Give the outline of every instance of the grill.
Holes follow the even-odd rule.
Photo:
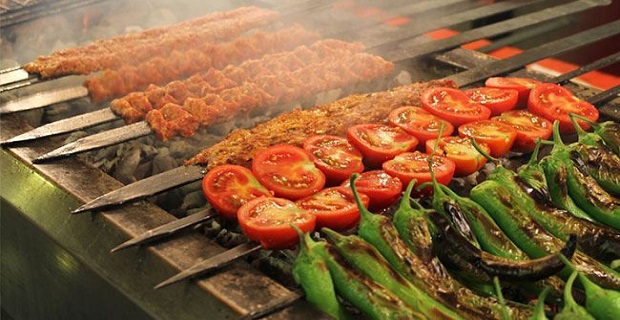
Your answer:
[[[183,156],[191,156],[205,141],[195,138],[176,138],[166,143],[155,140],[149,128],[124,126],[107,112],[106,121],[85,122],[79,129],[86,134],[95,134],[114,129],[129,135],[116,140],[121,145],[99,151],[102,138],[95,138],[81,151],[73,145],[56,150],[79,137],[65,133],[28,141],[5,143],[0,154],[2,217],[2,308],[17,318],[150,318],[173,319],[214,318],[323,318],[322,314],[305,303],[302,295],[271,262],[281,257],[276,253],[253,252],[250,259],[237,259],[195,281],[186,281],[157,291],[153,287],[173,275],[241,243],[238,238],[221,242],[229,225],[210,232],[213,226],[203,223],[147,245],[110,253],[118,245],[149,230],[187,216],[195,208],[179,201],[188,201],[197,195],[197,180],[204,174],[204,168],[179,166],[180,162],[169,164],[158,175],[152,164],[139,177],[135,174],[150,150],[190,145]],[[389,79],[321,93],[302,106],[333,100],[352,92],[379,90],[398,84],[449,77],[464,87],[479,84],[489,76],[511,74],[562,83],[585,99],[609,89],[597,98],[606,102],[599,109],[603,118],[619,121],[617,83],[603,88],[584,84],[584,77],[576,78],[574,73],[557,78],[535,62],[545,58],[572,59],[584,66],[575,73],[598,70],[617,75],[619,16],[590,25],[591,20],[605,12],[618,12],[618,1],[493,1],[451,0],[427,1],[297,1],[234,1],[216,8],[204,8],[188,1],[184,11],[157,0],[141,9],[175,13],[184,20],[200,14],[248,5],[270,8],[281,12],[280,24],[301,23],[310,30],[318,30],[323,36],[364,43],[370,52],[396,62],[396,69]],[[0,72],[2,111],[0,120],[1,140],[5,142],[38,127],[77,115],[99,111],[93,118],[100,119],[107,108],[91,102],[81,84],[85,76],[70,76],[48,80],[24,73],[18,65],[56,48],[36,48],[23,55],[13,51],[17,63]],[[3,42],[16,40],[21,31],[63,13],[80,21],[79,28],[94,28],[89,20],[105,23],[105,14],[93,12],[104,7],[112,16],[127,8],[116,1],[62,1],[2,2]],[[107,201],[115,197],[115,203],[92,213],[70,214],[92,200]],[[487,55],[506,45],[523,48],[522,54],[500,60]],[[457,36],[431,41],[426,33],[448,27],[458,32]],[[143,147],[137,153],[137,163],[129,176],[121,172],[130,161],[137,137]],[[482,39],[492,40],[476,52],[460,46]],[[223,136],[230,130],[230,126],[218,125],[206,136]],[[99,198],[113,191],[120,193],[109,197]],[[265,119],[260,113],[253,116],[259,121]],[[106,161],[122,164],[106,167]],[[140,9],[140,4],[134,4],[128,8]],[[127,21],[130,30],[135,21]]]

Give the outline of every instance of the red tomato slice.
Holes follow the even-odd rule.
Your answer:
[[[314,230],[316,223],[316,217],[310,213],[300,208],[293,202],[287,199],[271,197],[264,197],[255,199],[249,201],[240,207],[238,211],[238,218],[239,224],[244,234],[250,239],[260,243],[264,249],[285,249],[294,246],[298,241],[298,235],[291,225],[296,225],[301,231],[306,232]]]
[[[309,138],[305,141],[303,147],[310,155],[310,157],[318,168],[325,174],[329,185],[339,184],[350,177],[353,173],[361,173],[364,169],[364,165],[362,161],[362,155],[360,151],[348,142],[346,138],[328,135],[318,135]]]
[[[252,162],[252,170],[259,181],[268,189],[273,191],[276,196],[294,200],[309,196],[319,191],[324,187],[326,180],[325,176],[314,164],[307,153],[301,148],[290,145],[285,145],[281,144],[270,147],[257,153]]]
[[[240,206],[252,199],[265,196],[272,196],[271,192],[262,185],[258,181],[249,169],[236,165],[221,165],[210,170],[204,177],[202,181],[202,187],[203,193],[209,202],[220,215],[227,219],[233,220],[237,218],[237,211]]]
[[[359,179],[356,179],[355,184],[359,193],[367,195],[369,198],[368,208],[374,211],[383,209],[390,206],[400,197],[403,187],[402,182],[398,178],[391,176],[382,170],[372,170],[361,173]],[[342,186],[350,190],[350,181],[348,180],[343,182]]]
[[[351,190],[343,187],[330,187],[322,190],[315,194],[305,198],[301,199],[296,202],[298,206],[316,216],[316,228],[326,227],[338,231],[345,231],[355,226],[360,221],[360,213]],[[369,204],[369,197],[364,194],[359,194],[362,202],[367,208]]]
[[[528,101],[528,110],[543,117],[552,122],[558,119],[561,132],[567,133],[574,132],[575,128],[570,119],[569,113],[580,115],[595,123],[599,116],[598,109],[591,104],[577,97],[569,90],[559,85],[548,83],[538,84],[531,92]],[[588,130],[590,126],[585,122],[581,120],[576,121],[584,130]]]
[[[391,112],[388,117],[390,124],[401,128],[411,135],[415,136],[421,144],[425,143],[427,140],[437,138],[441,124],[442,122],[444,125],[442,136],[448,136],[452,134],[454,130],[454,126],[449,122],[443,120],[420,107],[408,106],[395,109]]]
[[[413,179],[417,180],[415,187],[423,183],[432,181],[429,165],[429,161],[430,155],[417,151],[400,154],[393,159],[385,162],[382,167],[390,175],[399,178],[404,185],[408,185]],[[450,183],[455,171],[455,163],[447,158],[442,156],[437,155],[432,157],[432,168],[438,183],[446,185]]]
[[[503,89],[488,87],[481,87],[464,91],[465,94],[473,100],[491,109],[492,115],[497,115],[515,108],[519,97],[518,91],[514,89]]]
[[[414,149],[418,143],[418,139],[405,132],[403,129],[380,124],[361,124],[350,127],[347,131],[347,138],[352,144],[360,150],[364,157],[364,162],[370,167],[375,168],[379,167],[384,161],[388,160],[401,153]]]
[[[486,143],[490,149],[491,156],[496,157],[500,157],[507,153],[512,147],[516,138],[517,134],[516,130],[512,126],[499,122],[491,120],[483,120],[462,125],[458,129],[459,135],[462,137],[469,137],[474,138],[478,142]]]
[[[476,150],[468,137],[461,137],[451,136],[442,138],[436,150],[437,154],[444,156],[454,162],[456,167],[454,175],[459,177],[467,176],[481,169],[486,162],[486,158]],[[438,140],[436,139],[426,141],[426,153],[431,154]],[[489,155],[490,148],[484,143],[477,144]]]
[[[542,117],[529,112],[525,110],[513,110],[501,114],[501,116],[493,117],[492,120],[504,123],[513,127],[517,132],[517,136],[513,145],[513,150],[524,152],[532,152],[535,148],[537,139],[547,140],[552,135],[553,126],[551,122]]]
[[[525,108],[527,105],[527,103],[530,92],[536,85],[542,83],[536,80],[527,78],[511,77],[490,77],[485,82],[485,86],[490,87],[502,89],[513,89],[518,91],[518,95],[517,108]]]
[[[451,88],[438,87],[427,89],[422,92],[421,98],[424,109],[437,116],[451,123],[455,126],[471,122],[488,119],[492,111],[488,108],[472,100],[460,90]]]

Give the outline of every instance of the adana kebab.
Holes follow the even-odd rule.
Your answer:
[[[164,86],[149,85],[144,91],[131,93],[123,97],[111,101],[110,108],[117,114],[123,117],[126,123],[133,123],[144,119],[147,113],[154,109],[159,109],[169,103],[181,105],[188,99],[204,98],[210,94],[218,94],[227,89],[239,86],[241,83],[251,81],[269,76],[281,75],[330,59],[343,58],[362,51],[363,45],[356,43],[351,43],[334,40],[321,40],[309,46],[302,45],[290,51],[266,55],[257,59],[248,60],[236,66],[231,64],[220,70],[213,68],[208,69],[207,72],[199,73],[184,80],[170,82]]]
[[[99,103],[123,96],[132,92],[145,90],[149,84],[162,85],[178,79],[183,79],[190,75],[205,71],[211,68],[222,68],[230,64],[236,64],[244,60],[257,58],[265,54],[280,52],[290,50],[300,45],[312,43],[320,38],[318,33],[309,31],[298,25],[270,32],[258,31],[223,43],[207,42],[201,43],[192,48],[186,49],[175,49],[166,56],[156,56],[138,64],[126,64],[114,69],[107,69],[86,79],[84,85],[88,90],[91,101],[95,103]]]
[[[278,19],[278,13],[274,11],[252,7],[245,7],[239,9],[211,14],[205,17],[162,28],[151,29],[141,32],[99,40],[87,45],[58,51],[46,56],[41,56],[23,67],[27,72],[38,74],[44,78],[49,78],[72,74],[86,74],[97,71],[116,68],[126,64],[135,64],[156,56],[164,57],[174,50],[185,50],[198,47],[205,42],[217,42],[234,38],[254,28],[269,25]]]
[[[336,54],[332,51],[328,59],[308,65],[292,72],[285,70],[246,81],[216,94],[208,94],[202,99],[193,99],[184,105],[168,104],[159,110],[151,110],[146,119],[149,123],[140,122],[108,131],[103,134],[112,134],[112,139],[119,142],[156,132],[160,138],[165,139],[178,134],[192,136],[199,125],[211,124],[228,120],[235,115],[249,112],[257,108],[262,108],[306,98],[314,94],[356,83],[369,81],[388,74],[393,70],[393,64],[377,56],[362,52],[351,55],[340,53]],[[109,138],[102,140],[97,133],[68,144],[41,156],[33,161],[38,162],[89,150],[83,148],[85,141],[92,143],[110,142]]]

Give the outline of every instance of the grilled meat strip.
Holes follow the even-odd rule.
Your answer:
[[[147,113],[154,109],[160,109],[169,102],[182,106],[187,99],[192,98],[215,100],[210,95],[220,93],[225,90],[240,86],[243,82],[252,81],[269,76],[286,74],[315,63],[330,59],[337,60],[342,57],[348,56],[363,51],[363,45],[335,40],[322,40],[308,47],[304,45],[300,46],[294,50],[275,54],[266,55],[260,58],[246,61],[237,66],[229,65],[221,71],[213,68],[206,72],[195,75],[185,80],[171,82],[164,86],[151,85],[143,92],[133,92],[121,98],[113,100],[110,104],[110,108],[117,114],[123,117],[127,123],[133,123],[144,119]]]
[[[245,81],[236,86],[224,90],[217,94],[209,94],[201,98],[188,98],[183,105],[172,103],[168,103],[161,108],[152,110],[147,114],[146,119],[159,138],[165,140],[175,135],[191,136],[200,125],[204,126],[230,120],[237,115],[249,113],[255,109],[296,101],[302,101],[318,93],[332,89],[345,87],[352,84],[368,81],[389,74],[393,69],[393,64],[373,55],[366,53],[357,53],[353,55],[337,55],[323,61],[312,63],[294,71],[280,70],[284,72],[261,74],[250,81]]]
[[[101,70],[118,68],[126,64],[136,64],[153,57],[166,57],[174,50],[186,50],[195,48],[206,42],[218,42],[232,39],[252,29],[268,25],[277,20],[279,14],[273,11],[254,7],[245,7],[239,9],[211,14],[204,17],[166,27],[151,29],[137,33],[99,40],[84,46],[57,51],[49,55],[41,56],[22,67],[29,73],[36,73],[45,78],[49,78],[72,74],[87,74]]]
[[[190,75],[206,71],[212,68],[222,68],[230,64],[237,64],[244,60],[257,58],[265,54],[280,52],[293,49],[300,45],[313,43],[320,38],[318,33],[309,31],[298,25],[272,32],[258,31],[246,36],[221,44],[204,43],[193,49],[172,51],[168,57],[155,57],[137,65],[126,64],[115,70],[108,69],[99,74],[89,77],[84,84],[88,90],[92,102],[99,103],[134,92],[145,90],[151,84],[162,85],[177,79],[183,79]]]
[[[234,131],[218,143],[204,150],[185,163],[205,165],[209,168],[224,164],[236,164],[249,166],[253,155],[263,149],[276,144],[289,144],[301,146],[306,138],[319,134],[327,134],[344,136],[347,129],[351,126],[364,123],[386,123],[389,112],[398,107],[411,105],[416,106],[421,106],[420,95],[424,89],[435,87],[456,87],[455,83],[449,80],[435,80],[427,82],[422,82],[398,87],[390,90],[368,94],[355,94],[325,105],[316,106],[306,109],[298,109],[281,115],[251,129],[238,129]]]

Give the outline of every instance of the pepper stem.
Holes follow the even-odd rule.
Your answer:
[[[474,148],[482,155],[487,159],[487,161],[491,162],[496,165],[494,166],[499,166],[501,165],[500,160],[501,159],[493,157],[486,152],[477,144],[476,140],[472,137],[470,140]]]
[[[357,173],[353,173],[355,174],[352,174],[349,181],[350,181],[350,186],[356,203],[362,219],[369,219],[372,215],[372,213],[366,208],[362,202],[356,187],[355,184],[355,180],[356,180],[361,176]]]
[[[505,320],[510,320],[511,318],[507,308],[505,299],[501,290],[501,287],[499,279],[496,275],[493,278],[494,287],[499,301],[502,308],[501,309],[502,319]]]
[[[589,119],[581,115],[572,113],[569,113],[570,118],[571,116],[571,120],[572,122],[573,118],[576,118],[586,123],[594,128],[595,128],[601,125],[600,124],[592,121]],[[580,127],[579,125],[580,129],[584,130]],[[574,121],[573,123],[575,123]]]
[[[579,124],[576,119],[577,115],[572,113],[569,113],[569,115],[570,119],[574,126],[578,136],[582,136],[582,135],[586,134],[586,132]],[[580,120],[582,120],[581,118]]]

